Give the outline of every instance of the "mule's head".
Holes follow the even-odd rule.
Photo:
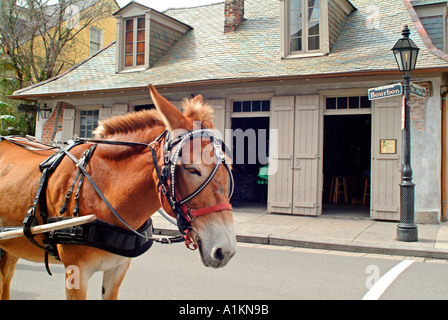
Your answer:
[[[191,237],[198,247],[204,265],[216,268],[225,266],[234,255],[236,250],[236,239],[233,224],[233,218],[231,209],[224,205],[224,209],[198,216],[191,222],[192,228]],[[190,139],[180,146],[179,159],[176,164],[175,175],[175,191],[179,199],[183,199],[198,190],[211,175],[218,160],[215,149],[209,138],[198,136]],[[200,95],[183,102],[184,113],[183,114],[157,92],[154,87],[150,84],[150,92],[157,109],[160,113],[165,124],[170,133],[172,139],[196,129],[205,128],[214,129],[213,122],[213,109],[209,106],[205,105]],[[194,210],[212,207],[221,208],[217,205],[230,203],[227,192],[228,180],[228,173],[224,165],[219,165],[215,174],[208,184],[195,196],[184,205],[190,209]],[[168,204],[168,213],[175,216]]]

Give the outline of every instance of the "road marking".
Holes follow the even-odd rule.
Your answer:
[[[396,278],[405,270],[416,261],[414,260],[403,260],[398,264],[390,270],[376,282],[373,286],[364,296],[361,300],[378,300],[385,291]]]

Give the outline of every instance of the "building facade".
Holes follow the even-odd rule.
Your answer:
[[[12,98],[37,101],[53,109],[51,116],[37,122],[36,137],[41,140],[68,140],[74,135],[89,137],[97,122],[108,117],[152,107],[147,86],[150,82],[179,109],[183,98],[199,94],[215,109],[215,126],[233,151],[239,144],[231,134],[239,130],[245,134],[243,148],[248,154],[234,165],[237,193],[236,202],[252,203],[258,208],[274,213],[316,216],[336,213],[341,210],[346,213],[379,220],[399,221],[399,184],[401,180],[401,142],[402,96],[369,100],[368,89],[398,83],[403,80],[390,49],[400,37],[403,26],[409,25],[411,37],[420,49],[417,67],[410,81],[427,89],[427,97],[413,96],[411,104],[412,130],[412,164],[414,173],[416,222],[437,223],[444,220],[446,143],[445,129],[446,125],[444,96],[448,66],[448,56],[433,44],[410,0],[381,0],[370,2],[359,0],[227,0],[223,3],[184,9],[171,9],[161,13],[133,2],[114,14],[117,20],[117,41],[63,75],[13,93]],[[260,179],[263,167],[271,172],[267,179]],[[258,155],[252,160],[250,150]]]

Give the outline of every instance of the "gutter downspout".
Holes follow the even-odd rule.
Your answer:
[[[447,220],[446,214],[447,214],[447,169],[447,125],[448,117],[447,119],[448,97],[448,91],[443,94],[442,100],[441,121],[442,121],[441,126],[441,187],[441,221],[443,222]]]

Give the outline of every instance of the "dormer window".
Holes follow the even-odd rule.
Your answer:
[[[290,52],[293,53],[309,52],[321,49],[320,48],[320,23],[319,0],[288,0],[289,11],[289,22]]]
[[[140,17],[138,18],[126,19],[125,22],[125,67],[129,67],[144,66],[145,64],[145,17]]]
[[[336,40],[339,33],[348,15],[355,9],[348,0],[280,0],[281,34],[281,58],[296,58],[325,55],[329,53]]]
[[[151,67],[155,63],[187,32],[193,28],[167,15],[135,2],[131,1],[130,3],[115,13],[114,14],[117,20],[116,63],[116,72],[136,72],[143,71]]]

